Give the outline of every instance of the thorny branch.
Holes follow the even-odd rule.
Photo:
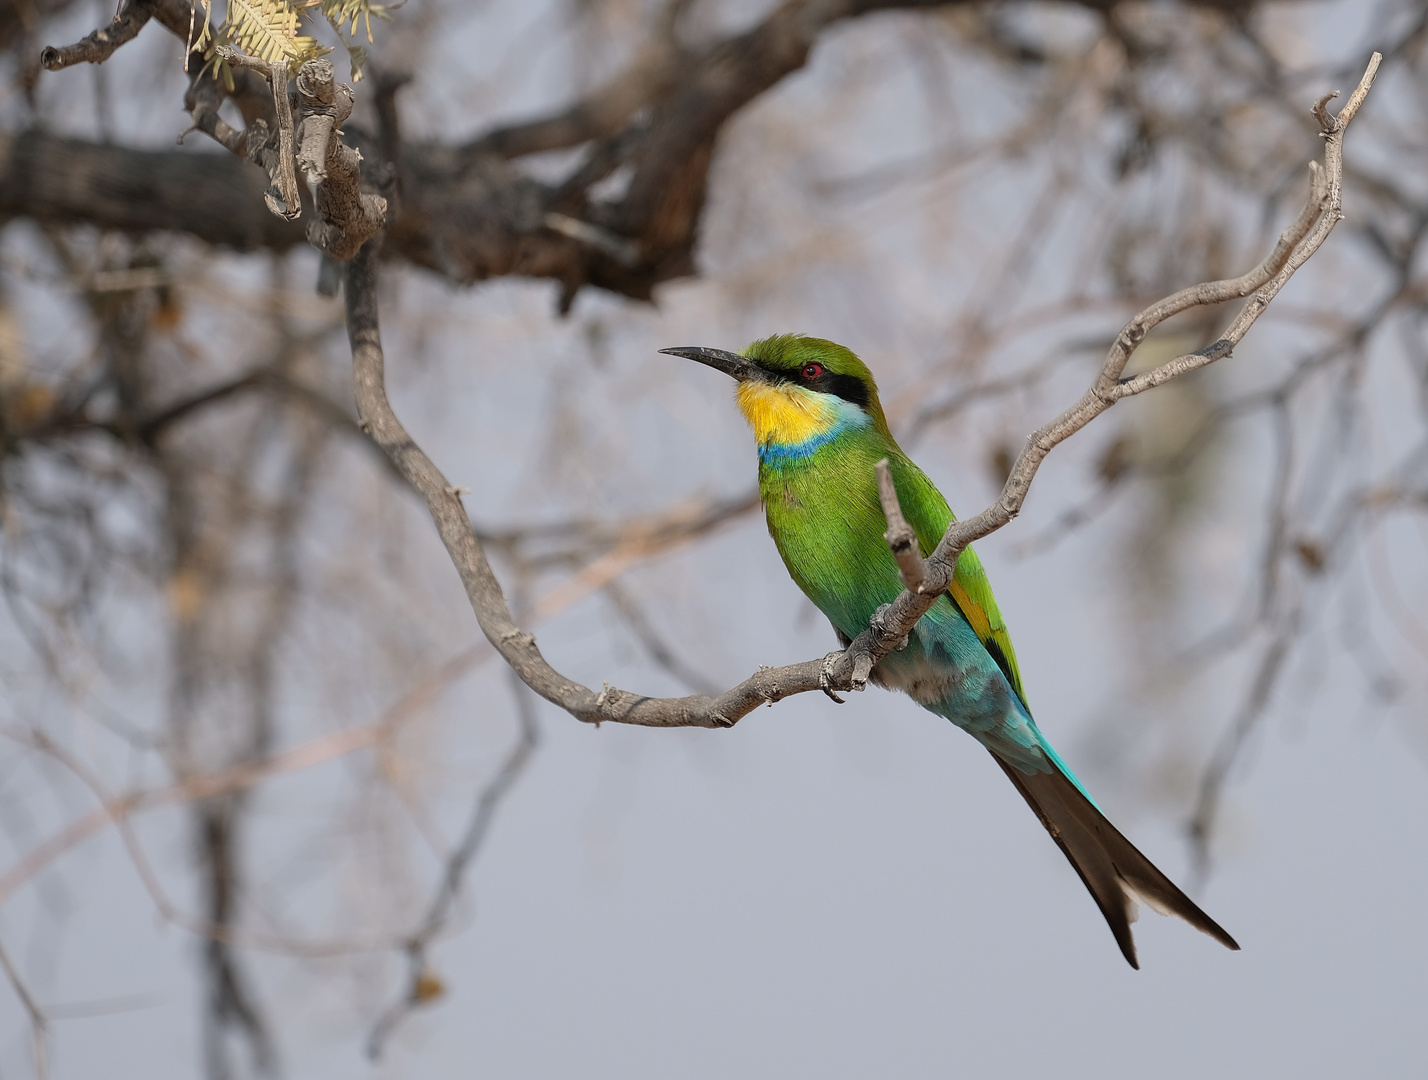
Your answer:
[[[922,568],[921,589],[905,591],[839,655],[761,671],[718,697],[651,698],[607,686],[598,693],[561,675],[543,659],[533,636],[516,625],[457,492],[399,423],[386,397],[376,293],[376,257],[369,245],[348,265],[345,292],[359,414],[372,437],[423,498],[462,581],[482,632],[529,688],[585,723],[608,721],[658,727],[729,727],[758,706],[796,693],[864,689],[872,667],[897,646],[949,585],[957,560],[969,544],[996,531],[1018,515],[1039,466],[1052,449],[1118,402],[1227,357],[1294,273],[1319,248],[1342,216],[1342,138],[1373,84],[1382,56],[1375,53],[1354,93],[1336,118],[1324,111],[1324,99],[1314,106],[1325,142],[1324,164],[1310,164],[1310,193],[1302,210],[1261,264],[1238,278],[1204,283],[1180,291],[1140,311],[1119,333],[1090,389],[1070,409],[1029,436],[996,502],[978,515],[952,524]],[[1134,377],[1121,378],[1131,356],[1152,329],[1184,311],[1246,297],[1250,298],[1218,340],[1202,350],[1176,357]],[[897,537],[896,523],[890,520],[890,543]]]

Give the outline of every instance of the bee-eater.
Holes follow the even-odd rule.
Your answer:
[[[899,569],[883,537],[886,525],[876,479],[876,463],[887,458],[899,502],[925,556],[931,553],[954,518],[944,497],[896,443],[889,429],[871,372],[852,351],[829,341],[795,334],[757,340],[741,355],[710,348],[674,348],[661,351],[712,366],[737,380],[736,401],[757,439],[760,493],[770,533],[793,580],[831,622],[844,647],[866,627],[877,608],[894,600],[903,588]],[[987,748],[1070,861],[1101,910],[1127,962],[1139,968],[1130,926],[1140,900],[1163,914],[1175,914],[1231,949],[1240,947],[1109,822],[1033,721],[1008,632],[978,556],[969,548],[961,554],[950,588],[917,623],[904,646],[885,657],[871,672],[872,682],[907,693],[924,708],[954,722]]]

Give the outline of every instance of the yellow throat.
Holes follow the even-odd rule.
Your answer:
[[[759,445],[798,445],[826,433],[839,422],[838,411],[825,396],[792,384],[774,384],[753,380],[739,382],[736,392],[736,402],[752,429]]]

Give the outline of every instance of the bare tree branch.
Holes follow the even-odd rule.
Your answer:
[[[386,218],[387,204],[383,196],[361,191],[359,169],[360,153],[339,140],[341,124],[351,115],[354,98],[351,86],[336,83],[330,60],[318,59],[306,61],[297,76],[301,118],[299,122],[300,146],[296,156],[309,190],[313,191],[317,218],[308,227],[308,240],[328,257],[339,262],[350,258],[380,229]]]
[[[453,683],[496,654],[487,642],[483,642],[450,658],[426,678],[400,696],[377,720],[316,738],[257,761],[244,762],[220,771],[191,776],[161,787],[147,788],[101,799],[101,805],[71,821],[0,874],[0,908],[26,883],[87,839],[140,813],[218,798],[247,790],[269,779],[309,769],[349,753],[385,745]],[[604,556],[596,559],[569,580],[554,587],[530,606],[529,619],[534,622],[555,616],[594,592],[611,589],[616,578],[635,562],[705,535],[711,528],[757,504],[757,495],[717,504],[702,513],[679,512],[651,520],[639,519],[614,535],[621,537]],[[304,949],[292,943],[257,942],[256,947],[329,956],[335,948],[324,944]],[[27,745],[36,745],[33,735],[0,730],[3,734]],[[606,529],[588,529],[592,544],[606,543]],[[177,909],[169,907],[175,919],[196,932],[206,932],[191,920],[176,918]],[[498,535],[494,542],[510,546],[515,537]],[[388,943],[363,947],[386,949]]]
[[[562,311],[587,284],[638,299],[650,299],[658,284],[695,273],[694,251],[715,143],[725,123],[743,107],[805,64],[819,36],[839,22],[884,11],[968,7],[973,0],[785,0],[752,28],[691,50],[678,44],[672,30],[682,4],[669,4],[649,44],[618,74],[582,100],[548,117],[500,127],[461,146],[424,143],[388,149],[387,159],[401,162],[402,198],[383,249],[461,284],[509,274],[554,279],[562,284]],[[85,143],[64,147],[75,175],[69,200],[17,200],[0,211],[62,222],[87,221],[106,228],[186,230],[204,241],[244,248],[256,241],[280,251],[296,242],[300,233],[249,227],[242,200],[230,200],[228,213],[196,214],[183,206],[185,190],[161,182],[170,162],[160,155],[126,158],[119,174],[142,171],[150,177],[145,200],[115,197],[105,170],[88,160]],[[194,64],[188,104],[195,126],[241,157],[252,158],[248,142],[217,115],[224,92]],[[556,184],[538,181],[510,164],[516,156],[585,144],[591,147],[587,160]],[[156,20],[187,42],[192,11],[183,0],[151,0]],[[624,164],[632,175],[624,196],[612,203],[591,198],[588,188]],[[0,141],[0,179],[10,172],[31,195],[40,191],[24,172],[29,160],[10,161]],[[1236,13],[1253,9],[1254,0],[1190,0],[1196,5]],[[245,82],[234,89],[252,128],[253,87]],[[1110,11],[1112,0],[1075,0],[1090,10]],[[50,136],[35,133],[37,155],[48,156]],[[228,162],[228,172],[245,172],[240,164]],[[251,135],[263,146],[261,129]]]
[[[42,50],[40,60],[42,66],[49,71],[57,71],[77,63],[102,63],[110,57],[116,49],[133,39],[153,15],[158,0],[128,0],[116,14],[109,26],[96,30],[80,41],[72,45],[60,47],[47,46]]]
[[[168,230],[188,233],[209,242],[239,250],[262,248],[284,251],[304,241],[303,229],[267,213],[263,200],[265,181],[262,172],[226,155],[137,150],[57,136],[32,129],[17,135],[0,135],[0,214],[59,224],[90,222],[100,227],[142,232]]]
[[[301,214],[301,204],[294,172],[294,128],[287,92],[287,67],[285,63],[275,63],[247,55],[230,46],[221,46],[216,50],[217,56],[235,67],[255,71],[270,84],[277,125],[278,146],[273,148],[266,123],[257,120],[248,127],[246,143],[246,158],[267,170],[270,178],[270,188],[265,194],[265,202],[271,213],[288,220],[296,220]],[[214,136],[227,145],[219,132]]]
[[[598,694],[558,673],[540,654],[533,636],[516,625],[457,492],[404,429],[386,398],[376,294],[376,257],[369,245],[348,265],[345,292],[359,414],[373,438],[423,498],[461,579],[483,634],[533,691],[586,723],[610,721],[651,726],[729,727],[760,704],[805,691],[864,689],[871,668],[905,638],[950,583],[958,557],[969,544],[1004,526],[1018,514],[1038,468],[1049,452],[1117,402],[1228,356],[1289,278],[1318,249],[1341,217],[1342,139],[1371,85],[1382,57],[1375,53],[1353,97],[1325,132],[1325,165],[1311,167],[1311,190],[1304,208],[1260,266],[1238,278],[1201,284],[1174,294],[1140,312],[1121,330],[1091,388],[1073,407],[1032,434],[1015,462],[999,499],[977,516],[953,523],[924,565],[921,592],[905,591],[839,655],[759,672],[720,697],[651,698],[607,686]],[[1220,339],[1206,349],[1175,358],[1133,379],[1120,379],[1128,360],[1151,329],[1180,312],[1252,294],[1251,298]]]
[[[44,1011],[39,1007],[4,946],[0,942],[0,965],[29,1018],[31,1030],[31,1048],[36,1080],[48,1080],[48,1049],[47,1045],[48,1021]]]
[[[290,91],[286,71],[236,66],[232,83],[201,76],[194,65],[185,103],[195,127],[233,153],[135,155],[53,137],[42,128],[0,141],[0,215],[28,216],[43,223],[46,237],[62,235],[55,223],[86,222],[99,228],[76,231],[77,262],[66,262],[66,278],[16,260],[14,244],[6,266],[20,280],[63,289],[65,282],[86,282],[85,302],[104,321],[152,325],[155,332],[140,352],[114,350],[101,338],[97,359],[44,367],[39,357],[19,380],[0,386],[0,450],[9,455],[0,479],[0,514],[10,515],[14,490],[5,488],[13,476],[32,489],[22,493],[20,531],[5,524],[7,561],[12,548],[45,546],[51,528],[62,545],[90,508],[45,506],[58,523],[36,530],[25,519],[46,495],[30,477],[35,464],[55,460],[84,479],[132,470],[132,462],[166,461],[159,488],[189,491],[189,539],[198,539],[206,515],[217,556],[192,548],[194,568],[212,558],[206,577],[187,597],[177,576],[168,597],[170,624],[179,642],[192,617],[187,610],[203,603],[215,624],[227,617],[235,630],[236,664],[221,655],[222,635],[174,678],[175,695],[186,672],[208,683],[207,700],[188,702],[188,712],[164,735],[123,717],[110,729],[151,754],[156,746],[175,766],[174,783],[126,793],[121,783],[87,782],[99,805],[58,832],[19,835],[18,860],[0,874],[0,904],[76,844],[113,825],[162,917],[205,939],[210,1009],[238,1008],[224,1023],[233,1035],[244,1025],[246,995],[235,948],[324,957],[365,948],[403,950],[406,961],[395,1001],[369,1033],[376,1051],[407,1013],[444,990],[429,956],[449,923],[461,885],[498,799],[529,752],[523,727],[489,787],[474,792],[465,830],[451,848],[433,829],[433,848],[443,860],[426,908],[402,917],[376,944],[335,939],[318,943],[248,932],[263,905],[241,902],[251,883],[238,856],[244,814],[239,794],[279,775],[364,747],[375,748],[385,778],[422,828],[429,815],[404,782],[407,746],[393,744],[386,719],[284,749],[276,714],[261,738],[262,719],[251,707],[266,677],[251,661],[253,638],[278,638],[284,616],[264,616],[273,582],[298,581],[271,569],[278,560],[254,546],[252,564],[236,558],[224,524],[238,506],[247,519],[274,523],[253,531],[265,545],[279,529],[280,504],[257,472],[245,473],[256,454],[233,459],[196,455],[193,463],[176,460],[206,436],[184,422],[200,415],[212,418],[211,431],[248,448],[265,444],[280,465],[266,475],[288,475],[286,438],[266,421],[296,418],[296,409],[222,408],[254,391],[293,396],[348,432],[371,432],[368,443],[428,506],[489,642],[456,657],[461,671],[500,650],[518,687],[523,726],[532,703],[525,682],[584,722],[723,727],[746,715],[754,706],[813,689],[863,689],[877,661],[906,637],[969,541],[988,535],[1018,515],[1040,462],[1058,444],[1121,399],[1164,384],[1228,355],[1341,215],[1342,132],[1361,104],[1373,71],[1337,118],[1319,101],[1311,112],[1327,138],[1323,168],[1311,164],[1310,200],[1268,257],[1248,275],[1208,282],[1150,305],[1126,325],[1087,395],[1064,415],[1035,432],[1014,464],[1015,438],[999,438],[995,466],[1001,497],[977,518],[951,528],[935,552],[924,560],[885,465],[876,471],[887,527],[886,538],[909,592],[883,606],[853,643],[821,660],[761,671],[725,694],[679,662],[679,649],[667,647],[636,600],[616,583],[630,567],[706,532],[757,504],[757,497],[673,509],[620,522],[570,520],[497,530],[472,525],[461,502],[461,476],[453,484],[421,453],[392,413],[384,388],[377,315],[377,252],[426,267],[459,284],[502,274],[523,274],[558,281],[566,307],[586,284],[647,297],[661,282],[693,272],[695,228],[702,216],[708,169],[724,124],[752,99],[796,69],[838,21],[881,9],[939,6],[969,9],[948,22],[953,48],[972,43],[979,18],[989,34],[973,46],[996,64],[1032,66],[1045,98],[1085,95],[1098,134],[1129,117],[1136,153],[1148,157],[1167,131],[1188,146],[1208,148],[1211,178],[1245,178],[1218,144],[1243,136],[1232,121],[1236,92],[1196,98],[1198,114],[1135,98],[1151,67],[1175,72],[1176,51],[1150,56],[1154,34],[1137,22],[1140,8],[1082,0],[1114,25],[1097,36],[1099,71],[1089,72],[1089,54],[1043,46],[998,13],[967,1],[791,0],[777,3],[741,32],[700,39],[673,27],[683,0],[664,4],[665,17],[625,70],[587,96],[546,116],[494,129],[466,144],[402,143],[393,81],[378,85],[378,138],[342,129],[352,103],[330,74]],[[345,268],[325,255],[323,273],[332,285],[346,274],[348,321],[362,426],[316,388],[317,347],[285,352],[287,360],[229,366],[227,356],[216,356],[195,322],[177,329],[166,295],[182,275],[153,269],[148,252],[192,252],[194,246],[133,237],[150,229],[193,226],[194,235],[220,243],[285,251],[303,238],[302,228],[265,212],[258,197],[269,186],[268,206],[295,219],[306,204],[318,220],[307,235],[324,251],[352,253],[371,237],[356,262]],[[1299,500],[1297,456],[1276,475],[1271,527],[1253,568],[1259,603],[1237,618],[1238,640],[1248,646],[1254,633],[1269,633],[1258,672],[1202,774],[1195,816],[1186,826],[1197,845],[1197,870],[1208,868],[1208,843],[1223,790],[1243,748],[1266,713],[1312,609],[1304,600],[1306,579],[1334,561],[1340,535],[1352,528],[1310,517]],[[888,414],[911,418],[910,431],[994,395],[1012,395],[1084,358],[1072,335],[1036,366],[998,367],[999,378],[985,379],[1007,347],[1006,327],[1048,329],[1011,294],[984,320],[976,295],[960,298],[963,313],[948,340],[951,359],[926,370],[889,405]],[[599,693],[564,678],[523,631],[573,599],[603,589],[656,665],[704,692],[688,698],[645,698],[607,685]],[[1393,180],[1347,177],[1362,199],[1385,210],[1359,227],[1375,259],[1398,275],[1398,292],[1354,326],[1365,335],[1393,304],[1418,311],[1426,293],[1411,281],[1423,226],[1417,196]],[[198,908],[173,903],[137,841],[132,815],[149,808],[187,804],[186,814],[199,825]],[[1101,279],[1089,275],[1059,300],[1068,308],[1054,320],[1083,318],[1092,304],[1113,305],[1119,318],[1181,282],[1221,277],[1225,260],[1210,255],[1169,255],[1151,271],[1122,277],[1118,263],[1110,269],[1117,292],[1105,299],[1091,295]],[[1173,351],[1158,333],[1142,344],[1166,318],[1229,299],[1248,300],[1225,334],[1207,349],[1146,365],[1146,352],[1156,349],[1157,361]],[[1245,76],[1252,95],[1242,107],[1268,99],[1276,110],[1299,95],[1297,75],[1261,49],[1260,61],[1215,55],[1233,77]],[[1036,122],[1021,124],[978,161],[1004,161],[1012,145],[1040,154],[1037,139],[1056,140],[1094,163],[1099,150],[1065,136],[1067,108],[1031,107]],[[1261,410],[1267,401],[1291,420],[1291,407],[1309,369],[1302,362],[1272,390],[1243,394],[1212,412],[1193,443],[1178,454],[1190,459],[1228,416]],[[1170,466],[1160,457],[1143,463],[1135,454],[1083,504],[1060,516],[1047,531],[1059,537],[1127,489],[1143,493],[1147,484],[1117,484],[1120,477],[1152,478]],[[1002,283],[1010,294],[1057,215],[1033,210],[1024,221],[1001,274],[989,274],[978,291],[1000,301],[988,284]],[[1295,104],[1299,127],[1274,117],[1282,138],[1262,171],[1274,170],[1264,221],[1279,221],[1285,163],[1299,160],[1298,138],[1308,122]],[[119,18],[151,17],[179,37],[194,15],[188,0],[125,0]],[[1034,206],[1056,206],[1079,194],[1074,153],[1060,163],[1061,187],[1048,186]],[[1238,48],[1230,20],[1203,17],[1195,39],[1216,49]],[[582,147],[579,160],[551,178],[552,161],[532,162],[527,173],[521,155],[559,148]],[[518,601],[533,575],[558,570],[562,578],[533,608]],[[1349,378],[1353,345],[1317,356],[1317,368]],[[103,43],[110,53],[122,43],[100,34],[68,47],[66,64],[105,58],[80,54]],[[1172,235],[1183,223],[1155,201],[1150,233]],[[171,746],[181,725],[200,733],[182,762]],[[390,198],[389,214],[364,205],[361,180]],[[517,585],[512,615],[488,559]],[[1396,491],[1423,504],[1416,475],[1394,479]],[[1379,505],[1389,484],[1359,485],[1363,505]],[[935,152],[936,175],[961,166],[961,156]],[[22,577],[0,565],[0,586],[10,599]],[[1332,305],[1316,313],[1315,329],[1337,331]],[[1207,342],[1216,330],[1197,318],[1191,345]],[[1251,4],[1208,0],[1199,5],[1247,12]],[[1394,213],[1419,218],[1418,232],[1398,228]],[[300,615],[328,616],[315,594]],[[25,0],[48,15],[65,0]],[[171,566],[166,549],[157,558],[145,551],[161,575]],[[934,382],[956,371],[956,396]],[[411,643],[384,643],[383,663]],[[1267,249],[1274,238],[1268,224],[1253,249]],[[108,231],[88,266],[90,238]],[[361,604],[396,582],[376,581]],[[1403,60],[1421,74],[1421,55],[1410,52]],[[44,620],[43,597],[25,599]],[[349,492],[341,494],[343,512],[358,505]],[[261,1037],[263,1010],[248,1010]],[[311,559],[325,570],[331,564],[327,551]],[[964,134],[949,122],[949,146]],[[1239,237],[1228,235],[1225,251],[1238,250]],[[929,32],[923,48],[944,48]],[[230,1067],[223,1061],[210,1063],[215,1076]],[[1283,302],[1274,302],[1276,319],[1287,314]],[[1111,221],[1134,223],[1121,209]]]

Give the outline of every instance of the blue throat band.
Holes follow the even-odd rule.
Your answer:
[[[793,463],[809,457],[851,430],[865,427],[872,421],[857,405],[839,401],[837,410],[838,418],[827,430],[797,443],[765,443],[758,446],[760,464],[776,466]]]

